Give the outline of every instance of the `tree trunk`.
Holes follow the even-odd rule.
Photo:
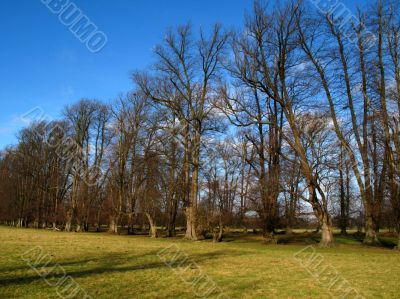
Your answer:
[[[266,216],[265,214],[263,220],[264,224],[263,231],[263,242],[266,244],[277,244],[277,241],[274,235],[274,225],[273,220],[269,219],[270,215]]]
[[[21,218],[19,218],[17,222],[17,227],[22,227],[23,225],[23,219]]]
[[[111,217],[109,226],[109,230],[107,230],[111,233],[118,234],[118,221],[119,223],[118,218],[120,217]]]
[[[174,195],[173,198],[170,198],[170,203],[168,215],[167,230],[167,237],[172,237],[176,235],[175,229],[176,221],[177,210],[178,206],[177,201],[177,197],[176,199]]]
[[[191,240],[197,240],[196,225],[195,217],[194,214],[194,210],[193,206],[190,206],[186,207],[186,224],[187,222],[185,238]]]
[[[371,245],[376,245],[380,244],[379,240],[377,236],[376,226],[374,222],[373,217],[369,214],[371,213],[366,213],[365,220],[365,237],[363,241],[364,244]]]
[[[224,226],[222,221],[222,217],[220,214],[219,218],[219,222],[218,229],[215,229],[213,235],[213,242],[222,242],[223,238]]]
[[[177,180],[175,179],[177,166],[176,151],[177,146],[176,141],[176,133],[174,130],[173,138],[171,138],[171,146],[169,175],[168,184],[168,207],[167,232],[167,237],[171,237],[175,236],[176,232],[175,233],[176,218],[178,206],[178,198],[176,190]],[[174,119],[175,122],[175,116]]]
[[[98,212],[97,210],[96,219],[95,228],[96,232],[100,232],[100,226],[101,228],[100,219],[100,215],[101,209],[99,208]]]
[[[293,230],[295,215],[296,217],[297,197],[295,196],[295,192],[297,195],[297,183],[295,187],[294,185],[293,187],[293,183],[290,190],[289,202],[286,206],[286,228],[285,233],[291,235],[289,234],[293,234]]]
[[[343,169],[344,165],[343,151],[341,147],[340,159],[339,172],[340,196],[340,227],[342,236],[347,234],[347,219],[346,210],[347,212],[346,205],[345,183],[344,181],[344,173]]]
[[[152,238],[157,238],[158,236],[156,223],[152,216],[148,213],[145,213],[147,218],[149,222],[150,227],[149,232],[149,236]]]
[[[263,242],[266,244],[277,244],[277,239],[276,239],[273,231],[265,231],[263,234]]]
[[[128,234],[134,234],[134,213],[132,212],[128,214]]]
[[[334,245],[333,238],[332,224],[329,215],[326,214],[322,216],[321,223],[321,240],[319,244],[322,247],[331,247]]]
[[[176,231],[174,226],[170,226],[167,228],[167,232],[166,237],[172,237],[176,236]]]
[[[176,235],[175,229],[176,221],[177,210],[178,206],[177,199],[175,195],[171,195],[173,196],[169,198],[168,216],[167,223],[167,237],[172,237]]]
[[[67,215],[67,218],[65,226],[65,231],[70,232],[72,229],[71,217]]]
[[[213,234],[213,242],[222,242],[223,238],[223,225],[221,225],[218,227],[219,228],[215,230]]]
[[[190,192],[190,196],[188,201],[186,210],[187,224],[187,228],[185,238],[191,240],[198,240],[197,230],[197,207],[198,185],[199,166],[200,144],[200,133],[196,132],[193,143],[192,154],[192,163],[193,167],[192,174],[192,179]]]
[[[76,230],[74,231],[78,232],[82,232],[83,230],[82,225],[80,221],[79,220],[76,226]]]
[[[320,187],[316,183],[315,187],[311,184],[309,188],[310,196],[313,207],[314,212],[319,221],[318,222],[318,230],[321,230],[321,239],[319,245],[322,247],[331,247],[334,245],[333,236],[332,221],[328,209],[327,204],[327,200],[323,192]],[[316,190],[321,195],[322,206],[318,201]]]

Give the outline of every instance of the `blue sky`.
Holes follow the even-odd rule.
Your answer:
[[[141,69],[152,63],[152,47],[160,42],[167,27],[176,26],[190,21],[196,28],[200,26],[206,28],[218,21],[226,26],[240,27],[243,23],[245,11],[251,9],[252,1],[248,0],[111,0],[76,0],[72,1],[108,36],[108,42],[105,48],[98,53],[93,54],[78,40],[40,0],[0,0],[0,31],[1,37],[0,62],[0,148],[16,142],[16,133],[24,125],[20,116],[38,105],[47,115],[58,118],[63,107],[82,98],[94,98],[104,101],[108,101],[132,88],[130,73],[135,69]],[[344,3],[353,5],[355,1],[348,1]]]

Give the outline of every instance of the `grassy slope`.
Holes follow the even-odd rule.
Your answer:
[[[206,274],[231,298],[330,298],[326,285],[320,284],[292,258],[294,253],[302,249],[306,245],[262,245],[259,241],[242,239],[216,244],[207,241],[191,242],[178,239],[152,239],[142,236],[114,236],[106,234],[86,233],[71,233],[0,227],[0,298],[57,298],[55,288],[47,285],[21,258],[21,254],[33,246],[39,245],[77,282],[94,298],[194,298],[190,285],[185,285],[176,274],[158,258],[157,251],[175,242],[200,267],[202,272]],[[366,298],[400,298],[400,253],[388,249],[363,247],[354,241],[340,240],[334,249],[316,249],[324,257],[323,264],[332,266],[355,288]],[[196,269],[189,269],[189,275],[195,275]]]

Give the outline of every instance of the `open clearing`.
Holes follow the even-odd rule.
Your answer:
[[[306,241],[302,244],[264,245],[253,234],[227,239],[231,242],[214,243],[207,241],[196,242],[186,241],[179,238],[168,238],[151,239],[145,236],[116,236],[103,233],[71,233],[40,230],[0,227],[0,298],[58,298],[57,287],[49,286],[23,259],[23,253],[37,246],[52,258],[47,270],[57,264],[93,298],[195,298],[191,284],[184,283],[179,276],[179,265],[172,269],[165,264],[156,253],[174,243],[192,263],[192,267],[186,267],[186,276],[194,279],[201,274],[213,281],[228,298],[331,298],[327,283],[322,283],[304,268],[295,257],[296,253],[307,246]],[[337,246],[331,249],[313,248],[323,257],[321,265],[328,266],[339,273],[338,277],[347,281],[365,298],[399,298],[400,290],[400,254],[394,250],[382,248],[364,247],[353,239],[336,237]],[[207,298],[214,298],[221,293],[213,292]]]

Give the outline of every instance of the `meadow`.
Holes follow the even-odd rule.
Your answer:
[[[319,248],[313,235],[305,232],[298,233],[289,238],[282,236],[278,245],[268,245],[262,244],[260,235],[233,233],[221,243],[214,243],[208,240],[194,242],[185,240],[179,237],[152,239],[146,236],[111,235],[106,233],[71,233],[46,230],[22,229],[0,227],[0,298],[60,298],[59,295],[68,298],[68,290],[47,283],[42,273],[51,272],[55,265],[65,273],[58,271],[47,277],[49,282],[63,276],[70,278],[85,293],[92,298],[196,298],[196,294],[208,298],[330,298],[338,295],[330,285],[334,276],[352,288],[352,295],[357,294],[365,298],[399,298],[400,290],[400,252],[389,248],[363,246],[356,237],[335,237],[336,243],[335,248]],[[190,281],[196,281],[199,276],[209,283],[195,287]],[[181,258],[185,256],[185,262],[179,263],[175,254],[170,254],[172,249],[177,249]],[[319,263],[308,263],[311,254],[318,258]],[[41,250],[42,260],[35,258],[35,250]],[[332,274],[328,277],[321,274],[321,269]]]

